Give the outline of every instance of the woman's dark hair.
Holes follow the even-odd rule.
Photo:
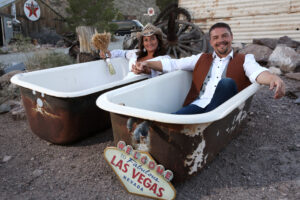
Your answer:
[[[166,55],[167,49],[166,51],[166,46],[163,40],[159,35],[155,34],[156,37],[158,41],[158,46],[156,50],[155,51],[153,56],[155,57],[159,56]],[[143,51],[144,47],[143,42],[143,37],[141,37],[140,41],[139,39],[138,47],[139,51],[135,54],[137,54],[137,60],[144,57],[148,55],[147,51]]]

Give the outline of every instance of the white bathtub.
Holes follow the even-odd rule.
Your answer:
[[[180,115],[168,114],[178,110],[182,105],[191,85],[192,76],[191,72],[181,71],[176,71],[162,76],[137,83],[114,90],[101,95],[97,100],[97,104],[100,108],[110,112],[115,142],[122,140],[140,150],[147,151],[160,163],[174,172],[174,182],[182,181],[199,171],[210,161],[214,158],[217,154],[237,133],[241,123],[246,116],[252,97],[259,88],[259,84],[252,84],[224,103],[212,111],[204,114],[188,115]]]
[[[110,59],[117,73],[113,75],[109,73],[108,68],[103,60],[89,62],[30,72],[16,75],[12,77],[11,82],[20,86],[22,98],[30,126],[33,132],[40,137],[53,143],[60,144],[64,144],[72,142],[102,130],[110,126],[110,121],[108,113],[96,107],[95,101],[99,95],[112,89],[139,81],[148,78],[145,74],[126,79],[128,72],[128,61],[123,58]]]

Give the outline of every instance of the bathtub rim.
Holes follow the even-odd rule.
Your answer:
[[[142,86],[157,81],[161,78],[165,78],[174,76],[178,73],[182,73],[184,71],[178,70],[178,71],[165,74],[161,76],[154,79],[150,79],[137,83],[107,92],[99,96],[96,101],[97,106],[102,109],[114,113],[129,116],[142,119],[164,123],[175,124],[191,124],[210,123],[219,120],[223,118],[229,114],[235,109],[244,104],[247,99],[256,93],[256,91],[261,87],[258,83],[253,83],[249,86],[219,106],[215,109],[209,112],[203,114],[187,115],[178,115],[153,111],[121,105],[113,103],[108,100],[115,94],[125,93],[127,90]]]
[[[31,83],[22,79],[22,77],[29,75],[36,75],[41,74],[46,72],[44,71],[62,71],[70,68],[74,68],[74,67],[78,68],[80,67],[80,63],[76,63],[78,64],[66,65],[68,66],[63,66],[40,70],[17,74],[12,77],[11,76],[10,82],[21,87],[25,88],[51,96],[63,98],[68,98],[79,97],[89,95],[98,92],[121,85],[145,79],[146,79],[150,76],[144,74],[142,75],[137,75],[134,77],[111,82],[111,83],[106,84],[97,86],[82,90],[70,92],[55,91],[55,90],[40,86],[36,84]],[[98,62],[96,61],[90,61],[93,62]]]

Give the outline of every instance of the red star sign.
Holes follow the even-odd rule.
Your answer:
[[[30,6],[26,6],[26,7],[30,12],[29,17],[33,16],[32,15],[32,14],[36,17],[38,17],[36,13],[36,12],[38,9],[38,7],[34,7],[34,5],[32,1]]]

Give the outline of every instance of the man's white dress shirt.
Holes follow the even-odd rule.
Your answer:
[[[230,60],[233,56],[233,50],[231,53],[224,58],[220,58],[215,52],[212,54],[213,58],[212,66],[210,79],[209,77],[204,93],[197,99],[191,103],[203,108],[205,108],[210,102],[212,98],[218,83],[221,79],[224,71]],[[203,53],[196,55],[192,55],[192,56],[179,59],[164,59],[166,58],[161,59],[162,64],[163,68],[163,72],[169,72],[177,70],[182,70],[193,71],[197,62]],[[260,66],[255,60],[254,55],[250,54],[246,54],[245,59],[243,66],[246,75],[252,83],[256,82],[257,76],[262,72],[268,70],[265,68]]]

